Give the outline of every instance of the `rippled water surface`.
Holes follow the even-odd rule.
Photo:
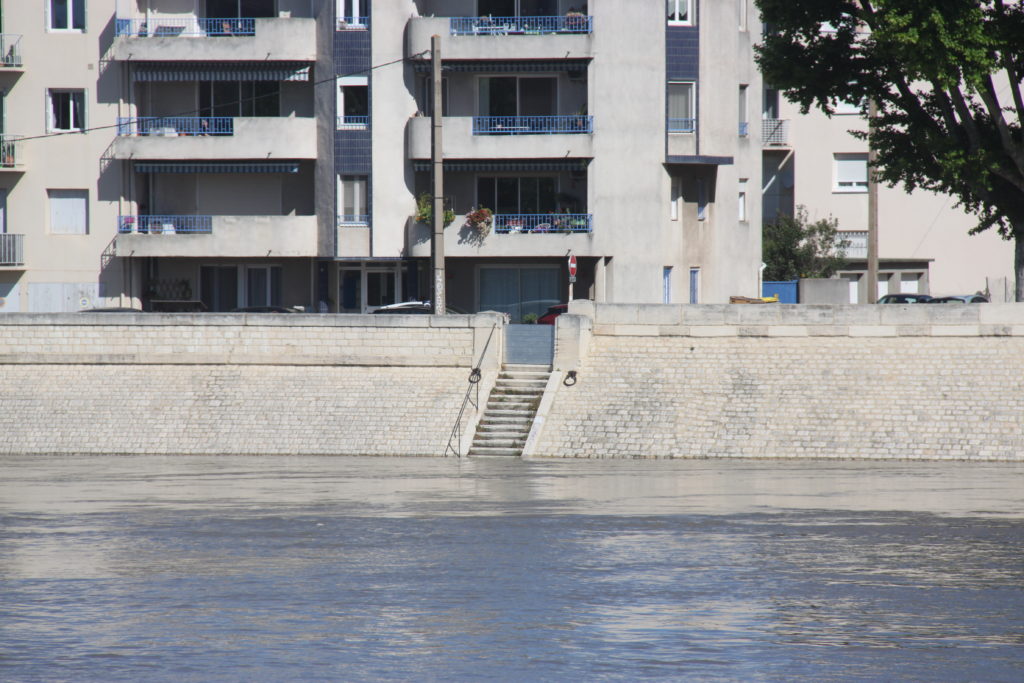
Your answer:
[[[626,680],[655,679],[744,681],[937,680],[1024,681],[1024,467],[1012,464],[689,461],[540,462],[380,458],[0,457],[0,681]]]

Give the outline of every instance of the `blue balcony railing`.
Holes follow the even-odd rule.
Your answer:
[[[364,226],[369,225],[370,218],[369,214],[339,214],[337,217],[337,226]]]
[[[117,125],[117,135],[122,136],[144,136],[153,135],[176,136],[217,135],[233,135],[233,127],[234,119],[230,117],[137,117],[135,118],[118,118]]]
[[[696,129],[697,120],[694,118],[668,118],[668,133],[693,133]]]
[[[584,214],[547,213],[549,214],[496,214],[493,217],[495,233],[592,233],[592,214]]]
[[[23,65],[20,47],[20,41],[22,37],[20,34],[0,34],[0,66],[5,67],[20,67]]]
[[[592,134],[593,120],[592,116],[584,115],[569,115],[567,116],[479,116],[473,118],[473,135],[562,134]]]
[[[593,32],[593,16],[570,15],[568,16],[515,16],[451,17],[450,22],[450,31],[452,35],[513,35],[567,33],[580,34],[588,34]]]
[[[337,117],[337,122],[336,127],[338,130],[347,129],[368,129],[370,122],[370,117],[363,115],[359,116],[353,115],[345,115]]]
[[[337,30],[367,30],[369,27],[369,17],[363,16],[337,16]]]
[[[167,234],[189,234],[212,233],[212,215],[120,215],[118,219],[118,233]]]
[[[738,135],[741,137],[747,137],[749,134],[749,122],[739,122]]]
[[[127,19],[119,18],[115,20],[115,36],[144,37],[209,36],[217,37],[255,36],[255,18],[228,18],[173,18]]]

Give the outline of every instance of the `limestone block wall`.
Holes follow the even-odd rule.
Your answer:
[[[586,343],[576,359],[567,340],[560,368],[578,372],[574,386],[559,385],[531,440],[529,455],[592,458],[770,457],[1024,460],[1024,305],[808,306],[753,305],[697,306],[628,306],[573,302],[565,327]]]
[[[451,316],[232,315],[120,314],[0,315],[0,454],[137,454],[319,454],[442,455],[468,386],[469,369],[481,362],[484,392],[499,368],[503,320],[497,315]],[[471,409],[462,419],[465,428],[477,417]]]

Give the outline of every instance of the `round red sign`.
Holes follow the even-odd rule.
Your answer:
[[[570,255],[568,261],[568,270],[570,277],[574,277],[577,272],[577,260],[575,255]]]

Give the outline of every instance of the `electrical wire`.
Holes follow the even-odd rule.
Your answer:
[[[326,83],[334,83],[340,78],[369,73],[381,68],[408,61],[421,57],[430,51],[425,50],[413,55],[371,66],[365,69],[342,74],[336,74],[330,77],[315,81],[311,85],[315,87]],[[86,134],[90,132],[119,128],[122,124],[117,123],[112,124],[65,131],[56,131],[34,136],[26,136],[16,139],[19,143],[36,140],[67,136],[73,136]],[[278,96],[280,93],[267,93],[233,101],[219,103],[218,106],[227,106],[249,102],[253,102],[259,99]],[[182,117],[201,113],[200,109],[192,109],[173,114],[169,114],[151,117],[145,117],[158,119],[167,118]]]

